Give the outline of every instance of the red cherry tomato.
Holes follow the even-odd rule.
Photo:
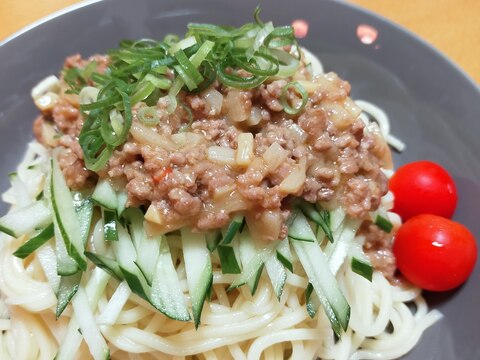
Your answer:
[[[389,187],[395,197],[393,211],[399,214],[404,221],[413,216],[420,214],[433,214],[449,218],[453,215],[457,202],[457,193],[454,181],[445,169],[435,163],[428,161],[416,161],[400,167],[394,174],[390,180]]]
[[[424,289],[434,291],[444,291],[452,289],[464,283],[473,270],[477,257],[477,245],[474,237],[466,227],[454,221],[436,215],[422,214],[411,218],[400,227],[396,235],[393,245],[393,251],[397,261],[397,266],[402,274],[412,283]]]

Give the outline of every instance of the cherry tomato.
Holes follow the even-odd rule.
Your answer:
[[[394,174],[390,180],[389,187],[395,197],[393,211],[399,214],[404,221],[413,216],[420,214],[433,214],[449,218],[453,215],[457,202],[457,193],[454,181],[447,171],[437,164],[429,161],[416,161],[400,167]]]
[[[434,291],[444,291],[452,289],[464,283],[473,270],[477,257],[477,245],[474,237],[466,227],[459,223],[436,215],[422,214],[411,218],[400,227],[396,235],[393,245],[393,251],[397,261],[397,266],[401,273],[412,283],[424,289]]]

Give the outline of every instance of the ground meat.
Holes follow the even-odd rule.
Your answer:
[[[166,146],[160,141],[140,141],[130,134],[125,143],[115,149],[106,167],[95,174],[85,168],[78,138],[84,120],[79,109],[78,96],[61,93],[53,111],[36,120],[34,125],[36,137],[41,141],[41,126],[47,115],[61,136],[59,146],[63,147],[60,163],[69,185],[80,189],[93,177],[110,178],[115,186],[125,188],[128,193],[127,206],[153,206],[163,217],[166,232],[185,225],[201,230],[223,227],[236,212],[254,212],[257,219],[274,219],[281,211],[283,224],[274,223],[277,235],[283,238],[286,234],[285,222],[289,213],[289,196],[301,196],[309,202],[330,201],[341,204],[349,216],[366,220],[369,212],[378,208],[381,196],[387,192],[387,181],[380,168],[389,163],[385,155],[386,145],[375,129],[366,128],[361,120],[350,111],[348,106],[350,85],[332,72],[312,79],[304,69],[299,76],[306,81],[312,81],[317,90],[311,94],[304,109],[297,116],[285,113],[280,98],[289,79],[275,80],[250,90],[232,89],[215,82],[204,92],[194,94],[181,91],[178,99],[179,105],[172,114],[168,113],[169,97],[161,97],[157,104],[158,125],[149,127],[152,137],[165,137],[170,145]],[[251,159],[245,163],[211,159],[209,149],[219,147],[227,154],[235,154],[240,145],[238,138],[242,132],[252,133],[254,139]],[[98,71],[103,71],[108,64],[108,57],[95,56],[86,61],[76,54],[65,61],[65,68],[79,67],[83,68],[95,60]],[[282,188],[283,181],[300,168],[304,171],[305,181],[292,189],[288,186]],[[282,159],[272,170],[264,159],[271,146],[280,147]],[[224,102],[212,112],[207,101],[209,92]],[[145,104],[141,102],[133,105],[133,123],[139,125],[137,113]],[[293,104],[299,97],[291,87],[284,95]],[[240,71],[237,76],[250,76]],[[249,123],[254,113],[257,117]]]
[[[373,267],[381,272],[391,281],[393,281],[396,268],[396,262],[392,250],[392,235],[385,232],[372,223],[370,222],[365,222],[359,231],[360,234],[365,236],[364,250],[372,263]]]

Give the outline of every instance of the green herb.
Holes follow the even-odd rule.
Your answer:
[[[154,106],[162,96],[168,100],[167,112],[172,113],[176,110],[179,103],[177,97],[182,89],[187,92],[198,92],[204,90],[216,80],[226,86],[242,89],[250,89],[258,86],[271,77],[293,75],[298,68],[299,61],[285,49],[296,43],[292,26],[274,27],[271,22],[265,23],[259,19],[260,8],[256,7],[254,15],[255,22],[236,27],[190,23],[184,39],[174,35],[168,35],[161,41],[146,39],[121,41],[118,48],[109,51],[110,63],[103,74],[97,73],[97,64],[93,61],[83,69],[74,68],[65,70],[63,76],[70,88],[69,92],[78,93],[86,84],[100,89],[96,101],[80,107],[86,118],[79,137],[79,142],[84,153],[86,168],[97,172],[104,167],[115,149],[126,141],[133,118],[132,109],[138,102],[144,102],[149,106]],[[284,90],[283,99],[288,90],[292,88],[301,96],[301,106],[291,107],[284,98],[285,111],[290,114],[296,114],[304,108],[307,100],[305,90],[297,82],[287,84]],[[143,121],[148,120],[151,116],[143,117]]]

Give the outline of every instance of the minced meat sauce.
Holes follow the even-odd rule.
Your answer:
[[[137,120],[137,111],[146,104],[140,103],[133,108],[134,119],[131,132],[126,142],[115,150],[106,167],[96,174],[85,168],[78,138],[83,122],[77,95],[64,93],[68,86],[62,82],[62,89],[54,105],[43,112],[33,125],[38,140],[48,145],[63,148],[59,160],[69,186],[78,189],[93,185],[98,177],[109,177],[115,186],[123,188],[128,192],[128,206],[143,206],[156,216],[147,216],[154,230],[166,232],[187,225],[201,231],[224,227],[235,213],[244,212],[250,229],[261,228],[260,233],[264,240],[274,240],[286,236],[285,221],[290,214],[289,197],[301,197],[310,202],[324,202],[341,205],[350,217],[364,218],[379,206],[380,199],[387,191],[387,180],[380,168],[391,167],[390,151],[375,126],[366,126],[359,118],[360,109],[349,99],[350,85],[332,72],[312,78],[305,67],[301,67],[292,80],[309,82],[309,99],[303,111],[296,115],[290,115],[285,112],[280,99],[286,80],[276,80],[249,90],[232,89],[215,82],[210,88],[199,94],[180,92],[177,109],[171,114],[167,114],[168,101],[161,97],[156,107],[160,121],[158,125],[149,127]],[[239,145],[239,134],[250,133],[253,140],[252,153],[240,162],[234,161]],[[85,61],[77,55],[66,59],[65,67],[83,67],[94,58],[100,72],[108,65],[108,57],[97,56]],[[54,140],[44,138],[43,125],[51,125],[57,135]],[[234,160],[218,158],[215,153],[219,149],[228,154],[234,154]],[[293,103],[299,98],[291,88],[286,96]],[[158,138],[164,139],[156,144]]]

